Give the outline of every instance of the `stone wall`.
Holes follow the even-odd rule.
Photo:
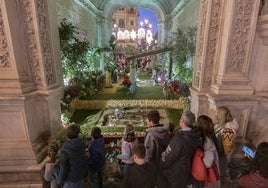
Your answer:
[[[188,1],[182,9],[173,19],[172,31],[175,32],[178,27],[181,28],[192,26],[197,26],[199,10],[199,6],[200,2],[199,0],[190,0],[192,1]]]
[[[98,42],[97,31],[96,17],[93,12],[88,9],[88,8],[78,1],[70,0],[57,0],[57,12],[58,16],[57,21],[58,19],[58,23],[60,26],[60,22],[65,18],[76,26],[85,34],[87,38],[93,46],[96,46]]]

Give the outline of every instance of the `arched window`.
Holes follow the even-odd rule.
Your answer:
[[[134,7],[130,7],[130,13],[134,13]]]
[[[123,19],[120,19],[118,24],[119,26],[119,28],[125,28],[125,24]]]

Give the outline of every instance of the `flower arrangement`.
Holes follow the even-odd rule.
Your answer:
[[[122,84],[126,87],[130,87],[131,83],[131,82],[128,76],[124,76],[124,81],[123,79]]]
[[[151,100],[147,99],[143,100],[80,100],[76,98],[72,100],[71,104],[74,109],[97,109],[114,108],[116,107],[121,108],[130,107],[151,108],[163,108],[182,109],[186,109],[188,98],[186,97],[181,97],[177,100]]]

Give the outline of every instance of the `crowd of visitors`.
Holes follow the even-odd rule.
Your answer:
[[[212,188],[220,188],[222,182],[226,181],[226,177],[230,176],[233,186],[245,188],[268,188],[268,142],[264,142],[259,144],[254,152],[255,156],[246,154],[244,159],[234,163],[231,159],[234,147],[237,131],[239,131],[239,125],[226,106],[221,106],[217,108],[215,122],[207,115],[201,115],[196,118],[195,114],[189,110],[183,112],[178,122],[179,127],[174,133],[174,124],[170,123],[166,125],[160,123],[161,116],[158,110],[152,110],[147,113],[145,117],[147,128],[143,143],[139,142],[136,137],[134,127],[130,124],[125,126],[122,142],[121,151],[122,152],[116,157],[124,163],[123,174],[123,180],[119,187],[128,188],[186,188],[190,187],[195,188],[203,187]],[[86,187],[85,182],[89,182],[89,186],[93,188],[103,188],[103,169],[105,165],[105,149],[104,140],[99,127],[95,127],[91,130],[89,146],[85,145],[83,139],[79,137],[80,127],[77,123],[66,127],[66,132],[68,139],[58,151],[58,147],[52,147],[48,150],[50,159],[46,165],[45,174],[45,180],[51,182],[51,187],[76,188],[82,188]]]

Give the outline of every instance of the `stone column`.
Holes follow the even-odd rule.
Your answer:
[[[252,50],[256,29],[259,5],[259,1],[249,0],[237,0],[233,1],[223,0],[202,0],[200,3],[200,10],[197,40],[197,44],[195,61],[193,85],[191,92],[192,99],[191,108],[197,115],[202,114],[210,115],[214,120],[215,111],[216,107],[223,105],[228,106],[232,112],[233,116],[238,120],[240,127],[238,134],[239,138],[245,138],[248,124],[250,117],[255,116],[251,113],[255,111],[258,103],[258,97],[254,96],[254,88],[250,85],[249,72],[249,68],[251,61]]]
[[[29,186],[42,187],[42,177],[43,161],[46,156],[46,147],[48,138],[51,134],[52,126],[60,126],[60,99],[62,95],[62,78],[60,70],[59,45],[55,7],[55,0],[2,0],[0,3],[0,94],[0,154],[0,183],[4,188],[7,183],[12,187],[18,187]]]
[[[97,44],[100,49],[103,45],[104,28],[104,20],[102,16],[100,15],[99,14],[96,18],[97,28],[96,33],[97,31],[97,35],[98,41],[97,39],[98,44]],[[100,61],[100,70],[102,70],[104,74],[104,67],[105,62],[104,61],[104,57],[102,53]]]

